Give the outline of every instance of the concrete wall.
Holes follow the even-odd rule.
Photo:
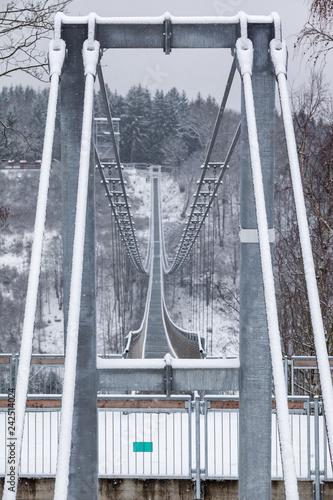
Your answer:
[[[131,500],[135,499],[146,500],[193,500],[193,483],[189,480],[149,480],[127,479],[104,479],[99,479],[99,500]],[[17,500],[53,500],[54,478],[34,479],[30,478],[24,479],[19,480],[19,488]],[[234,500],[238,500],[238,481],[233,481],[207,481],[203,483],[204,495],[204,500],[214,500],[219,499]],[[284,489],[284,485],[282,481],[272,481],[272,500],[285,500]],[[301,500],[312,500],[312,483],[301,481],[298,484],[300,496]],[[333,499],[333,484],[327,482],[324,486],[324,500]],[[3,478],[0,478],[0,497],[2,496],[3,488]]]

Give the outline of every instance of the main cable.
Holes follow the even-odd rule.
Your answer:
[[[74,405],[76,373],[79,325],[81,297],[85,233],[86,225],[86,217],[90,156],[90,150],[92,130],[94,84],[96,69],[99,58],[99,42],[87,39],[84,43],[82,49],[85,73],[85,85],[80,157],[80,165],[78,183],[73,252],[68,317],[66,352],[64,374],[60,429],[54,497],[54,500],[66,500],[69,480],[69,468],[72,444],[72,432]]]
[[[49,49],[50,77],[50,87],[41,168],[37,202],[32,250],[24,317],[15,395],[15,437],[15,452],[16,462],[14,467],[10,460],[10,456],[8,455],[5,478],[14,475],[14,486],[8,487],[5,479],[2,500],[12,500],[16,499],[18,476],[21,458],[26,403],[28,388],[33,336],[41,265],[42,249],[45,226],[47,204],[55,126],[59,83],[61,73],[65,57],[66,46],[62,39],[55,39],[50,42]]]
[[[299,232],[307,290],[318,364],[321,383],[331,462],[333,464],[333,392],[331,374],[326,343],[324,327],[320,305],[315,268],[313,258],[311,242],[299,165],[297,149],[288,92],[286,74],[287,50],[285,42],[273,39],[270,44],[270,51],[275,70],[277,80],[288,154]]]
[[[259,148],[252,83],[253,46],[250,39],[243,37],[236,41],[236,51],[243,83],[245,105],[251,163],[258,231],[266,311],[275,393],[276,400],[279,432],[286,496],[286,500],[295,500],[299,498],[298,491],[289,417],[288,400],[284,377],[284,372],[275,291],[268,227]]]

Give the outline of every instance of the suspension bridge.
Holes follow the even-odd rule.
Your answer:
[[[272,462],[272,379],[278,434],[275,450],[284,480],[285,496],[288,500],[300,498],[298,479],[311,477],[311,465],[304,476],[295,458],[295,434],[291,426],[274,288],[271,249],[274,240],[273,159],[275,88],[277,82],[287,146],[316,348],[316,364],[320,375],[327,436],[326,462],[330,461],[333,438],[333,398],[330,368],[320,307],[286,81],[287,48],[282,38],[279,15],[249,16],[241,12],[235,17],[175,17],[168,14],[155,18],[103,18],[94,14],[84,17],[56,16],[54,38],[50,44],[50,90],[30,269],[20,355],[15,379],[16,387],[8,399],[6,436],[7,454],[3,500],[16,499],[20,466],[25,467],[22,451],[28,389],[34,327],[58,94],[61,114],[61,153],[63,196],[63,250],[64,316],[66,343],[54,499],[98,499],[98,475],[190,479],[194,481],[194,499],[202,498],[202,481],[210,475],[215,479],[238,477],[239,499],[271,498]],[[141,255],[125,182],[100,62],[103,49],[161,48],[168,55],[180,48],[203,48],[232,49],[230,73],[194,195],[188,219],[173,259],[166,255],[161,217],[161,178],[159,166],[151,169],[151,216],[149,240],[145,259]],[[182,268],[203,231],[238,140],[241,146],[240,285],[240,359],[213,359],[207,355],[201,332],[185,331],[172,321],[164,299],[164,278]],[[146,305],[140,329],[129,333],[122,356],[103,359],[96,355],[96,272],[94,179],[96,162],[124,252],[136,272],[149,277]],[[242,81],[242,105],[241,122],[235,130],[225,158],[218,163],[211,161],[211,155],[237,69]],[[93,94],[96,77],[104,96],[106,115],[115,156],[114,164],[105,164],[92,146]],[[234,404],[220,394],[239,391],[239,416],[235,430],[229,432],[229,449],[237,452],[237,472],[217,472],[226,455],[226,438],[218,447],[216,417],[220,419],[220,429],[233,428],[233,417],[225,424],[214,412]],[[113,468],[108,470],[107,432],[113,432]],[[293,406],[310,419],[310,403],[301,400]],[[321,493],[319,465],[314,480],[314,499],[319,500]],[[205,417],[205,460],[201,456],[201,415]],[[100,406],[113,408],[112,423],[106,414],[101,420]],[[152,458],[154,439],[158,444],[157,463]],[[135,459],[131,464],[129,447],[132,443]],[[318,425],[319,402],[314,408]],[[100,434],[105,433],[105,446],[100,441]],[[105,459],[101,467],[101,455],[104,451]],[[235,462],[230,451],[229,463]],[[140,452],[144,460],[138,464]]]

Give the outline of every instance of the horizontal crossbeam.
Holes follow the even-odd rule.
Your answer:
[[[128,18],[103,18],[96,15],[96,25],[95,38],[99,41],[101,49],[122,48],[161,49],[168,53],[173,49],[196,48],[233,48],[240,35],[240,19],[238,15],[231,17],[176,17],[167,13],[158,17]],[[77,37],[86,38],[88,29],[88,17],[69,17],[62,14],[59,18],[61,25],[61,37],[66,41],[71,42],[74,33]],[[255,27],[270,31],[270,38],[274,38],[274,22],[271,16],[247,16],[249,39]],[[169,24],[166,31],[166,20]]]
[[[154,392],[170,394],[172,393],[200,391],[237,391],[239,387],[239,359],[218,359],[184,360],[171,358],[169,363],[166,359],[144,359],[140,360],[124,359],[104,359],[98,358],[97,365],[99,377],[98,391],[118,391],[122,393],[129,391],[135,391]]]

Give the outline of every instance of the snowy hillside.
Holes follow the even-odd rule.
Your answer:
[[[28,173],[2,171],[3,183],[8,191],[8,199],[11,199],[11,216],[8,221],[8,227],[2,230],[1,239],[0,268],[1,280],[0,288],[2,300],[10,314],[6,326],[2,323],[1,352],[18,352],[20,343],[18,333],[21,327],[24,310],[24,302],[32,239],[38,172]],[[47,353],[63,353],[63,321],[61,279],[61,242],[59,218],[55,223],[53,211],[55,200],[60,200],[60,169],[52,173],[47,231],[43,247],[43,258],[39,297],[34,339],[34,352]],[[126,168],[124,173],[142,255],[146,252],[149,230],[150,196],[150,175],[148,171]],[[170,172],[164,172],[162,178],[162,195],[163,221],[167,248],[172,256],[185,220],[181,216],[184,203],[184,196]],[[209,348],[216,355],[234,355],[237,351],[237,318],[225,309],[221,301],[217,299],[214,304],[214,327],[209,340]],[[110,259],[111,245],[109,208],[96,172],[96,193],[97,249],[98,261]],[[98,292],[97,313],[98,337],[98,350],[102,355],[112,352],[112,343],[105,341],[107,328],[105,323],[112,312],[112,276],[111,282],[107,284],[110,294]],[[171,317],[183,327],[191,326],[188,304],[189,296],[180,286],[177,290],[177,297],[170,311]],[[33,183],[33,193],[25,187]],[[29,205],[29,211],[24,211],[25,204]],[[134,329],[138,325],[129,325],[130,329]],[[98,268],[98,278],[103,268]],[[106,315],[105,307],[110,309]],[[57,210],[60,216],[60,206]],[[106,294],[108,301],[106,305]]]

